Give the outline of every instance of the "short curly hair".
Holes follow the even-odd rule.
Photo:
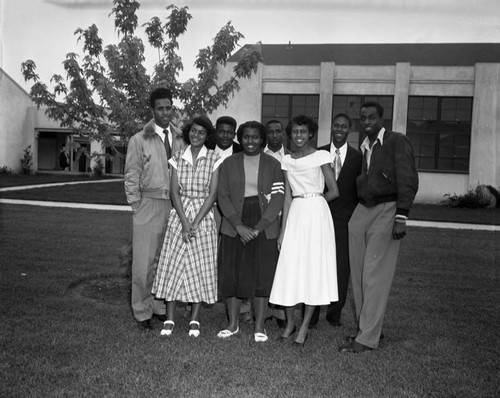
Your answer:
[[[170,100],[171,104],[173,98],[171,90],[163,87],[160,87],[153,90],[150,95],[149,100],[150,107],[154,109],[155,108],[155,104],[157,99],[166,99]]]
[[[295,124],[301,126],[306,125],[308,128],[309,133],[311,138],[317,133],[318,129],[318,124],[310,117],[306,115],[301,114],[296,116],[290,120],[286,128],[286,132],[289,137],[291,137],[291,133],[293,125]]]
[[[210,149],[213,149],[215,145],[215,141],[214,137],[215,133],[215,129],[212,123],[209,118],[205,115],[200,115],[195,117],[185,125],[182,130],[184,142],[189,145],[190,143],[189,137],[189,133],[191,129],[194,124],[198,125],[206,129],[207,133],[207,140],[206,138],[205,146]]]
[[[242,139],[243,133],[245,128],[254,128],[258,130],[260,134],[262,141],[262,143],[261,148],[265,147],[267,134],[265,127],[263,124],[257,121],[247,121],[239,126],[237,132],[237,137],[240,144],[242,143]]]

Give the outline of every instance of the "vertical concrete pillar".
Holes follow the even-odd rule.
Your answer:
[[[500,185],[500,174],[498,162],[498,158],[500,151],[500,63],[477,63],[475,66],[475,80],[473,106],[469,172],[469,186],[473,187],[479,183],[492,185],[498,188]]]
[[[90,167],[93,172],[95,166],[97,162],[98,157],[94,156],[94,152],[95,153],[102,155],[99,157],[101,160],[103,168],[103,174],[105,171],[105,148],[102,142],[94,140],[93,139],[90,143],[90,152],[91,156],[90,161]]]
[[[410,63],[396,63],[394,99],[393,116],[393,124],[392,126],[393,130],[406,134],[408,107],[408,102],[410,79]]]
[[[322,62],[320,72],[320,82],[319,115],[318,123],[319,127],[318,132],[318,141],[317,139],[318,146],[323,146],[330,142],[331,120],[332,116],[333,96],[334,71],[335,63],[331,62]]]

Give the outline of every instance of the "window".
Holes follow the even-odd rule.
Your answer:
[[[353,147],[358,148],[364,139],[364,134],[361,133],[359,113],[361,104],[368,101],[374,101],[380,103],[384,109],[384,127],[389,130],[392,130],[393,98],[392,96],[377,96],[343,95],[333,95],[333,108],[332,117],[339,113],[346,113],[353,121],[353,126],[351,132],[348,137],[348,143]]]
[[[290,119],[300,114],[308,115],[318,122],[319,112],[319,95],[299,95],[277,94],[264,94],[262,100],[262,123],[265,124],[269,121],[275,119],[280,121],[285,129]],[[286,141],[285,146],[292,149],[289,138],[285,133]],[[317,133],[311,141],[311,145],[316,146],[317,142]]]
[[[427,171],[468,172],[469,162],[472,112],[472,97],[435,97],[413,96],[409,98],[408,113],[407,134],[413,145],[418,170]]]

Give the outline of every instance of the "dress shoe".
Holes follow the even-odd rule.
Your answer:
[[[193,320],[189,322],[189,326],[190,328],[188,334],[191,337],[199,337],[200,333],[200,323],[197,321]]]
[[[364,345],[355,341],[348,343],[340,347],[339,348],[339,352],[344,353],[361,353],[366,351],[370,351],[374,350],[370,347]]]
[[[220,338],[225,339],[237,334],[239,331],[239,325],[234,332],[230,331],[229,329],[225,329],[221,331],[217,334],[217,337]]]
[[[353,343],[355,340],[357,336],[358,335],[349,335],[348,337],[347,335],[345,341],[348,343]],[[380,340],[384,339],[385,337],[383,333],[380,336]]]
[[[168,320],[167,319],[164,323],[163,329],[161,330],[160,335],[163,336],[171,336],[173,332],[175,325],[174,321]],[[171,327],[167,327],[167,325],[171,325]]]
[[[152,320],[148,319],[143,321],[138,321],[137,323],[140,330],[145,331],[152,330],[151,321]]]
[[[341,320],[337,320],[329,319],[327,317],[327,321],[331,326],[336,327],[341,327],[342,325],[343,324],[339,321]]]
[[[299,348],[304,348],[304,346],[308,338],[309,332],[308,332],[305,337],[303,342],[294,341],[292,345],[293,346],[298,348],[301,347]]]
[[[280,342],[284,342],[292,336],[296,331],[296,326],[294,326],[292,330],[288,336],[282,336],[282,335],[278,337],[278,341]]]
[[[153,313],[153,318],[155,318],[162,322],[164,322],[168,319],[166,314],[159,314]]]
[[[264,342],[268,341],[268,337],[265,330],[264,329],[264,333],[258,332],[254,333],[254,338],[255,342]]]

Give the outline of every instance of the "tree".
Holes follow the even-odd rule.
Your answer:
[[[77,28],[75,34],[83,44],[83,59],[71,51],[63,62],[66,78],[54,73],[51,79],[52,89],[38,79],[35,61],[28,60],[21,64],[25,80],[34,82],[29,95],[37,106],[47,106],[46,115],[79,134],[113,147],[113,136],[118,134],[127,137],[137,132],[151,116],[148,100],[148,95],[153,88],[159,86],[169,87],[182,104],[179,114],[188,117],[198,114],[212,112],[221,105],[226,105],[233,93],[239,89],[239,79],[250,77],[256,70],[261,57],[258,45],[246,48],[241,58],[233,70],[230,78],[222,83],[218,83],[218,67],[225,66],[229,57],[244,36],[228,22],[215,37],[212,45],[199,50],[195,65],[198,71],[198,76],[182,83],[178,81],[179,72],[183,69],[182,59],[178,54],[179,47],[178,38],[185,33],[191,16],[187,6],[180,8],[172,4],[165,8],[170,12],[163,23],[158,16],[143,25],[150,45],[158,51],[158,60],[150,77],[145,69],[145,47],[143,41],[135,35],[138,25],[137,11],[141,5],[136,0],[114,0],[110,15],[114,15],[114,23],[120,40],[118,44],[104,46],[95,23],[86,29]]]

